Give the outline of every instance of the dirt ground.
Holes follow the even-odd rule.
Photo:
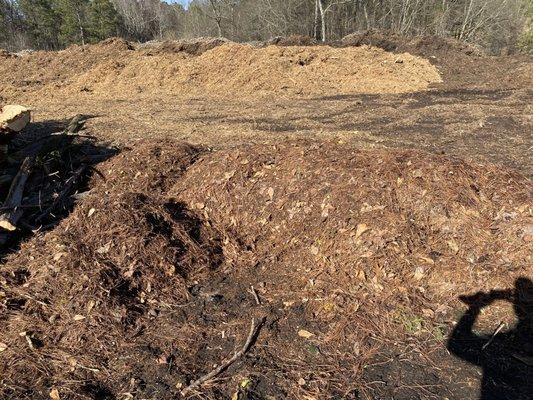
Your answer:
[[[368,36],[351,38],[331,49],[326,46],[293,47],[291,40],[278,40],[277,47],[237,48],[223,41],[204,45],[156,43],[138,47],[116,40],[86,50],[77,48],[59,54],[35,54],[28,58],[0,54],[0,98],[32,107],[35,122],[28,135],[60,130],[67,118],[79,113],[89,116],[85,131],[121,153],[96,166],[98,172],[86,184],[89,194],[52,227],[8,248],[0,268],[0,398],[23,399],[59,399],[168,399],[172,398],[241,399],[528,399],[532,393],[533,283],[533,191],[530,179],[533,175],[533,62],[528,56],[488,57],[471,48],[432,39],[403,42]],[[264,321],[249,352],[212,381],[182,396],[182,389],[220,363],[243,345],[252,320]],[[221,75],[236,74],[239,78],[217,77],[216,67],[199,73],[194,90],[173,81],[171,73],[186,59],[187,71],[178,73],[191,78],[190,64],[227,56],[235,59],[217,72]],[[161,82],[154,81],[155,73],[130,77],[125,53],[133,65],[160,63]],[[302,75],[300,70],[318,58],[326,66]],[[110,76],[99,58],[107,65],[119,62],[124,73]],[[71,85],[73,72],[77,68],[84,71],[85,82]],[[319,79],[340,73],[340,83],[321,85]],[[501,332],[492,336],[499,323],[505,324]],[[33,76],[21,86],[25,71]]]

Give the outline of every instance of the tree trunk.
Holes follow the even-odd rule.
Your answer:
[[[83,24],[79,11],[76,14],[78,21],[80,33],[81,43],[83,45],[85,45],[85,34],[83,26]]]
[[[319,4],[320,0],[315,0],[315,12],[313,30],[313,35],[316,40],[319,40],[318,24],[319,12]]]
[[[322,2],[322,0],[318,0],[318,4],[321,17],[321,41],[324,42],[326,41],[326,30],[325,11]]]

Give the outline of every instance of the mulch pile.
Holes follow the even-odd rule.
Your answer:
[[[347,46],[355,46],[368,45],[378,47],[387,51],[406,52],[427,57],[443,56],[447,54],[451,55],[462,54],[470,56],[481,57],[485,55],[482,49],[474,45],[451,38],[440,37],[432,35],[409,37],[389,31],[371,30],[353,33],[346,36],[341,40],[341,44]]]
[[[199,160],[173,190],[179,199],[198,208],[217,225],[230,229],[249,250],[250,264],[260,264],[273,273],[271,278],[282,283],[287,300],[292,300],[291,289],[297,297],[304,288],[315,294],[329,292],[332,286],[347,292],[378,294],[382,301],[397,301],[424,286],[423,296],[449,300],[454,294],[490,286],[495,282],[512,282],[518,274],[531,273],[532,187],[530,181],[517,173],[494,166],[481,166],[448,157],[401,150],[381,150],[363,151],[346,148],[336,144],[293,144],[273,146],[258,146],[215,153]]]
[[[147,54],[155,54],[178,53],[183,52],[192,55],[199,56],[207,51],[224,44],[229,43],[229,40],[224,38],[208,37],[207,38],[199,37],[199,38],[176,40],[167,40],[162,42],[156,41],[139,44],[138,48],[147,50]]]
[[[0,397],[43,399],[56,389],[63,399],[145,398],[162,399],[178,397],[181,389],[242,346],[252,317],[268,317],[251,352],[216,380],[200,388],[203,398],[228,398],[234,393],[247,392],[250,398],[353,398],[365,391],[361,379],[362,368],[383,344],[402,341],[409,335],[434,335],[437,322],[454,320],[458,294],[510,285],[517,276],[531,275],[533,227],[531,182],[517,173],[492,166],[482,166],[447,157],[403,150],[358,150],[336,143],[292,142],[277,146],[253,145],[213,152],[171,142],[153,143],[142,141],[97,167],[106,179],[93,175],[90,193],[56,229],[25,242],[18,253],[10,255],[0,270]]]
[[[440,82],[440,76],[436,68],[426,60],[409,54],[398,55],[368,46],[340,48],[325,46],[275,46],[257,47],[218,40],[190,42],[167,42],[135,48],[123,39],[110,39],[95,45],[73,46],[58,52],[34,52],[20,56],[0,59],[0,91],[5,98],[17,98],[20,103],[25,93],[31,94],[44,93],[49,97],[95,96],[99,98],[123,98],[140,94],[163,93],[184,96],[226,96],[289,95],[293,94],[314,95],[329,95],[363,93],[404,93],[427,89],[433,83]]]
[[[431,63],[437,67],[442,77],[443,82],[439,87],[449,90],[464,91],[470,88],[479,90],[481,86],[489,90],[524,88],[530,89],[533,85],[533,66],[531,55],[518,54],[496,57],[488,55],[480,47],[454,39],[429,35],[423,36],[404,36],[390,31],[372,30],[351,33],[333,46],[363,46],[367,45],[381,48],[387,51],[401,54],[407,53],[428,59]]]
[[[153,375],[158,363],[167,366],[161,349],[174,340],[189,341],[178,326],[189,323],[179,312],[179,307],[189,300],[187,284],[221,263],[221,249],[217,234],[182,204],[168,200],[161,196],[195,158],[199,150],[187,145],[137,143],[135,150],[125,150],[114,159],[101,165],[101,173],[110,179],[94,176],[90,193],[71,215],[52,231],[24,243],[19,252],[8,257],[0,272],[1,346],[1,375],[0,398],[48,398],[53,389],[59,389],[62,398],[110,398],[129,391],[149,393],[169,388],[161,383],[155,390]],[[179,368],[187,370],[188,354],[180,356]],[[201,344],[186,343],[188,352]]]

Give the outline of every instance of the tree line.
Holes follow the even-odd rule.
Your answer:
[[[186,38],[205,36],[222,36],[235,41],[262,41],[277,36],[306,35],[320,41],[337,40],[352,32],[373,29],[386,30],[405,35],[429,34],[455,38],[480,45],[494,52],[522,46],[531,48],[533,38],[531,29],[533,12],[532,0],[193,0],[186,6],[154,0],[0,0],[0,46],[9,50],[32,49],[60,49],[72,44],[93,43],[116,35],[130,40],[141,41]]]

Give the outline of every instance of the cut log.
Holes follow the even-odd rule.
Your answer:
[[[0,164],[7,160],[8,152],[8,146],[11,141],[16,135],[19,132],[29,123],[31,118],[30,114],[30,110],[22,106],[14,105],[7,105],[0,109]]]
[[[28,178],[31,173],[35,161],[35,157],[27,157],[24,161],[19,171],[13,180],[9,191],[4,203],[3,207],[10,210],[0,214],[0,228],[10,231],[15,231],[18,220],[22,217],[23,211],[20,207],[23,196],[25,186]]]
[[[19,132],[24,129],[31,119],[30,110],[25,107],[18,105],[6,105],[1,109],[0,114],[0,131],[9,132]]]

